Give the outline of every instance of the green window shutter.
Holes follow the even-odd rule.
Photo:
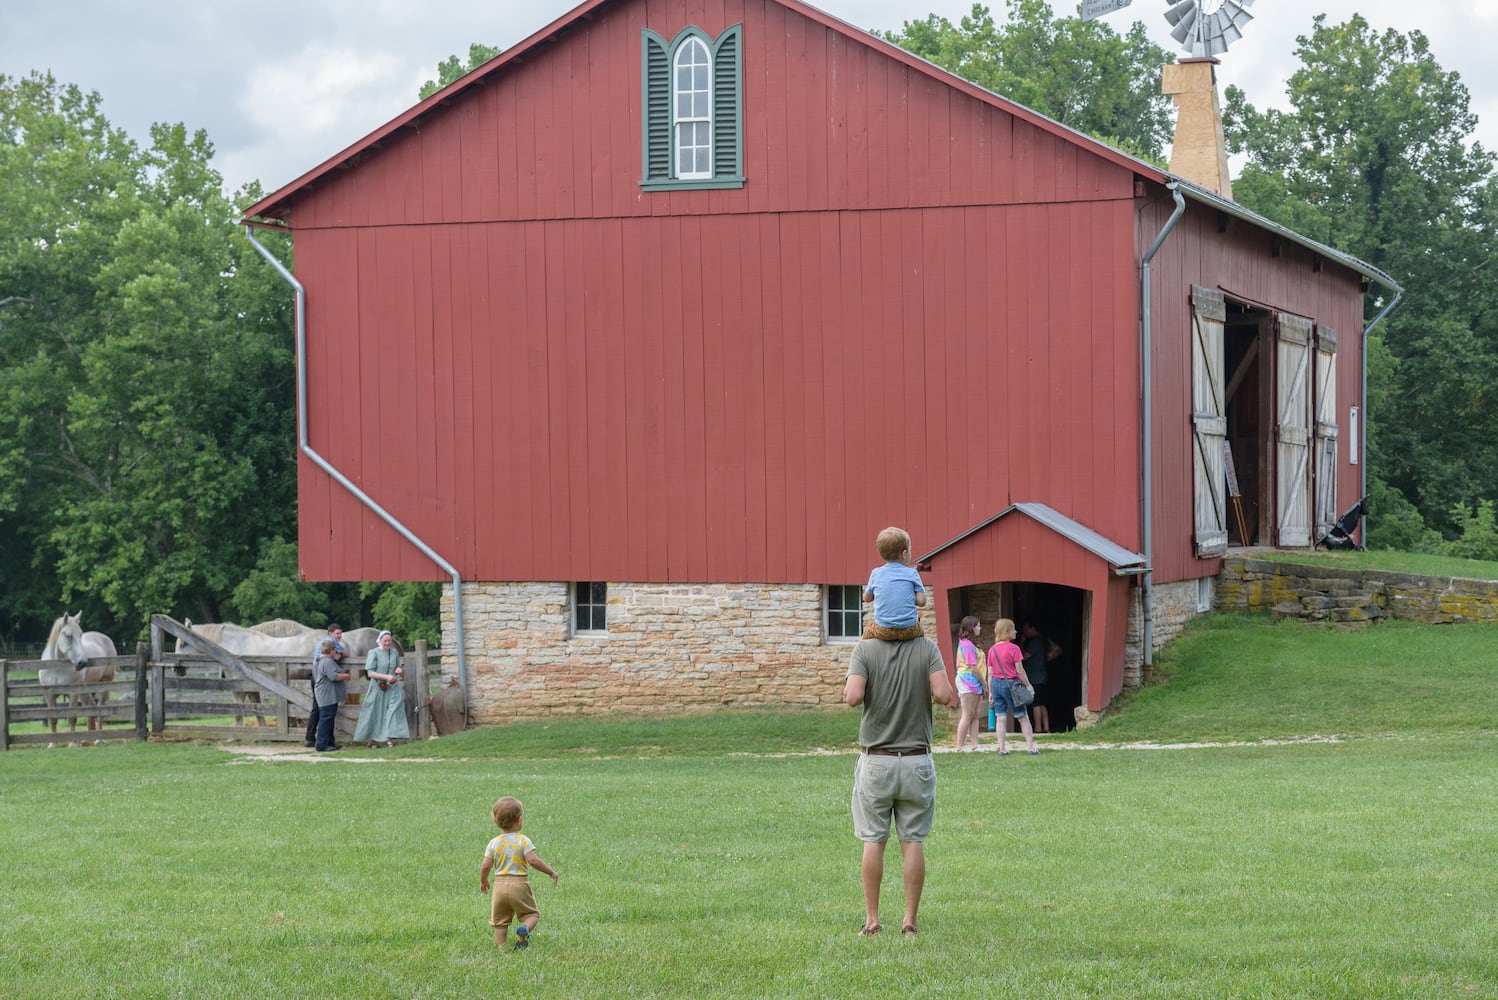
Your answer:
[[[721,179],[742,177],[742,64],[741,25],[736,25],[723,33],[714,44],[713,61],[714,80],[713,143],[714,177]]]
[[[670,66],[667,43],[660,35],[647,29],[643,33],[642,57],[643,101],[643,171],[645,181],[663,181],[670,179],[671,139],[670,100],[671,96]]]

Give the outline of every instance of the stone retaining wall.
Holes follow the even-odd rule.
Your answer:
[[[1218,608],[1270,612],[1277,618],[1293,617],[1342,629],[1362,628],[1386,617],[1428,623],[1483,622],[1498,621],[1498,582],[1427,576],[1375,570],[1306,565],[1231,556],[1227,558],[1218,584],[1217,603]]]
[[[665,585],[612,583],[608,584],[608,634],[603,636],[575,636],[570,629],[570,586],[566,583],[463,584],[464,620],[471,724],[490,724],[518,718],[580,714],[678,712],[725,706],[772,705],[840,706],[852,643],[823,641],[823,589],[815,585]],[[455,630],[451,586],[443,594],[442,625],[444,636]],[[936,637],[933,608],[921,610],[926,635]],[[443,670],[456,670],[456,656],[445,650]]]

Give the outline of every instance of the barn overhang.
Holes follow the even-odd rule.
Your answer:
[[[933,594],[939,633],[951,619],[948,594],[970,586],[1007,582],[1036,582],[1074,588],[1087,594],[1081,626],[1085,640],[1083,661],[1085,707],[1092,712],[1099,712],[1122,690],[1127,641],[1129,601],[1133,578],[1145,572],[1145,557],[1042,503],[1016,503],[918,558],[917,562]]]

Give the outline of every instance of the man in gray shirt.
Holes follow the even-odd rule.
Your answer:
[[[901,641],[862,639],[854,648],[845,685],[845,701],[850,707],[863,706],[859,735],[860,751],[852,797],[855,835],[864,842],[861,869],[866,916],[860,935],[871,935],[881,930],[878,913],[885,849],[892,822],[901,846],[905,909],[902,933],[916,934],[917,914],[925,876],[924,845],[934,818],[936,778],[931,754],[933,702],[955,707],[958,701],[935,643],[926,638]]]

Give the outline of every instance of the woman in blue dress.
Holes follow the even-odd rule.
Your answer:
[[[376,647],[368,652],[364,671],[370,682],[362,703],[354,739],[373,749],[382,742],[386,747],[393,747],[395,739],[409,739],[410,735],[406,717],[403,693],[403,659],[388,629],[379,633]]]

